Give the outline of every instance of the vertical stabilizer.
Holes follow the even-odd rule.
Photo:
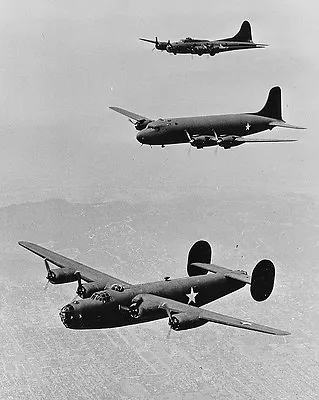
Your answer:
[[[255,113],[255,115],[257,115],[271,118],[276,119],[282,121],[281,98],[281,88],[278,86],[272,88],[269,92],[269,94],[266,102],[264,106],[259,112]]]
[[[224,39],[228,41],[243,42],[252,42],[252,37],[251,26],[249,22],[248,21],[244,21],[241,26],[239,31],[236,35],[231,38],[226,39]]]
[[[212,256],[212,250],[210,245],[207,241],[201,240],[195,243],[191,248],[189,252],[187,266],[187,271],[189,276],[194,276],[207,274],[208,270],[206,270],[191,264],[196,263],[201,263],[210,264]]]

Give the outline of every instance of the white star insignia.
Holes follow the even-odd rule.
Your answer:
[[[248,130],[249,132],[249,130],[251,126],[248,121],[245,127],[247,132]]]
[[[197,293],[195,292],[194,291],[193,287],[191,287],[191,290],[189,294],[187,294],[185,295],[189,298],[188,303],[189,305],[192,301],[195,305],[196,303],[195,297],[196,297],[198,293],[197,291]]]

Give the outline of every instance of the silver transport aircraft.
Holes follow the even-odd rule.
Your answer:
[[[109,108],[129,118],[129,121],[134,124],[137,131],[136,139],[142,144],[153,146],[158,145],[163,147],[166,145],[188,143],[192,146],[201,149],[205,147],[218,146],[228,149],[247,143],[259,143],[290,142],[297,141],[294,139],[282,139],[256,138],[251,137],[251,135],[267,130],[271,130],[277,127],[296,129],[305,129],[305,128],[289,124],[283,120],[282,116],[281,101],[281,88],[277,86],[272,88],[269,92],[268,98],[263,108],[257,112],[187,117],[152,119],[118,107],[111,107]]]

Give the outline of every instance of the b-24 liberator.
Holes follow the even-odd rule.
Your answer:
[[[251,296],[258,302],[266,300],[270,295],[273,289],[275,276],[275,267],[271,261],[265,259],[258,262],[250,277],[245,271],[228,269],[211,263],[212,249],[208,242],[202,240],[195,243],[189,251],[187,266],[188,277],[176,279],[166,277],[161,281],[137,284],[131,284],[68,258],[36,244],[25,242],[18,242],[21,246],[43,258],[46,266],[48,283],[61,284],[78,280],[77,294],[80,298],[62,307],[60,314],[61,321],[67,328],[76,329],[97,329],[118,327],[156,320],[167,317],[170,328],[177,331],[198,327],[211,322],[254,331],[276,335],[288,335],[288,332],[241,319],[217,313],[199,307],[238,290],[246,285],[250,285]],[[50,264],[54,264],[60,268],[51,269]]]
[[[164,145],[187,143],[196,148],[201,149],[205,147],[218,146],[228,149],[247,143],[255,143],[292,142],[296,139],[282,139],[256,138],[246,137],[256,133],[267,130],[271,130],[277,127],[296,129],[304,129],[306,128],[288,124],[282,119],[281,100],[281,90],[278,86],[272,88],[269,93],[268,98],[263,108],[257,112],[234,114],[215,115],[159,119],[155,120],[123,109],[118,107],[109,107],[113,110],[128,117],[138,131],[136,138],[141,144],[166,146]]]
[[[150,39],[140,38],[141,41],[148,42],[155,45],[155,49],[173,54],[189,54],[201,56],[205,54],[212,56],[216,54],[237,50],[253,49],[258,48],[264,48],[268,45],[254,43],[252,39],[251,25],[248,21],[244,21],[241,26],[237,34],[233,37],[215,40],[201,39],[196,39],[189,37],[175,42],[167,41],[159,41],[156,36],[155,41]]]

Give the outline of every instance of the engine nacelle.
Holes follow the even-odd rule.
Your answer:
[[[135,125],[136,130],[141,130],[145,129],[150,122],[152,122],[152,120],[146,119],[140,119],[142,120],[138,120],[135,124]]]
[[[136,295],[132,300],[132,302],[129,308],[129,312],[132,318],[140,318],[152,313],[156,312],[158,309],[158,302],[154,301],[154,299],[141,295]]]
[[[192,329],[203,325],[207,323],[208,321],[200,319],[197,314],[185,313],[181,313],[173,315],[172,315],[168,323],[171,328],[176,331]]]
[[[72,282],[76,281],[78,279],[77,277],[76,270],[73,268],[60,268],[56,269],[48,270],[48,273],[47,278],[51,284],[60,284]]]
[[[79,285],[76,292],[80,298],[81,297],[83,299],[91,297],[92,294],[96,292],[101,291],[105,289],[105,285],[104,283],[94,282],[88,282],[90,283],[86,283]]]
[[[203,44],[204,45],[199,45],[194,47],[192,50],[193,53],[198,55],[201,56],[201,55],[209,53],[209,50],[207,46]]]
[[[211,136],[199,135],[201,136],[196,136],[191,139],[190,144],[198,149],[205,147],[213,146],[217,144],[216,138],[215,138]]]
[[[243,144],[243,142],[235,142],[236,136],[226,136],[219,139],[219,146],[223,147],[225,149],[229,149],[229,148],[238,146]]]

